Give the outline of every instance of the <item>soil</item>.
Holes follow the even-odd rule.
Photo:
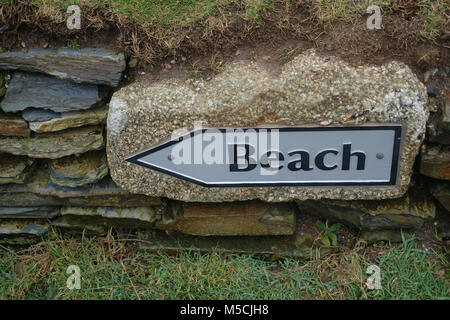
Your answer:
[[[414,15],[419,8],[411,1],[406,1],[404,6],[384,17],[381,30],[368,30],[366,26],[366,16],[360,16],[352,22],[336,22],[331,25],[320,24],[314,17],[313,8],[304,3],[290,9],[288,14],[281,8],[264,16],[259,22],[253,23],[237,18],[228,20],[226,28],[218,28],[214,23],[219,18],[209,17],[190,28],[185,28],[177,31],[169,41],[175,43],[169,46],[162,44],[161,40],[149,38],[139,30],[139,25],[128,22],[113,21],[98,10],[87,14],[88,26],[78,31],[69,31],[64,24],[51,21],[33,21],[33,15],[28,7],[22,8],[21,17],[11,15],[10,19],[3,18],[3,23],[11,23],[12,30],[0,34],[1,46],[4,50],[24,50],[23,43],[25,43],[25,49],[42,47],[57,48],[76,43],[76,47],[102,47],[124,52],[129,57],[138,59],[138,67],[129,71],[126,81],[143,78],[153,81],[168,77],[176,77],[187,78],[190,71],[196,71],[204,77],[209,77],[213,73],[220,72],[220,66],[234,60],[251,59],[263,64],[273,73],[279,72],[281,65],[303,51],[313,47],[325,54],[338,55],[352,64],[380,64],[392,60],[399,60],[407,64],[422,80],[425,71],[438,67],[448,77],[450,56],[450,33],[433,41],[419,36],[422,26]],[[230,8],[229,14],[235,15],[239,13],[238,9]]]

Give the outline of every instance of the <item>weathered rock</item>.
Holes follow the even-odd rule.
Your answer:
[[[100,207],[111,206],[124,208],[127,207],[159,206],[165,203],[162,199],[141,195],[128,194],[122,195],[102,195],[96,196],[61,198],[55,196],[45,195],[41,195],[29,192],[20,193],[16,192],[10,193],[0,193],[0,206],[17,207],[30,206],[28,207],[39,206],[60,206],[64,205],[86,207]]]
[[[20,70],[46,73],[53,76],[79,83],[84,82],[98,84],[104,84],[112,86],[117,86],[120,80],[126,65],[124,55],[111,52],[104,49],[96,48],[85,48],[78,50],[64,48],[59,50],[43,49],[32,49],[25,52],[8,52],[0,53],[0,69],[13,70]]]
[[[294,203],[272,204],[266,203],[259,201],[249,201],[247,202],[238,202],[217,204],[209,203],[181,203],[181,214],[175,218],[175,223],[164,227],[164,229],[171,230],[175,230],[186,234],[204,236],[232,236],[245,235],[249,236],[272,235],[293,235],[296,224],[296,212],[297,210]]]
[[[76,234],[94,235],[98,236],[106,234],[107,230],[106,226],[94,223],[94,224],[84,221],[80,217],[72,216],[62,216],[52,221],[51,225],[64,231],[64,232]]]
[[[29,122],[38,121],[38,122],[47,121],[57,118],[61,118],[61,113],[52,111],[51,110],[32,108],[26,108],[22,113],[22,118],[27,121]]]
[[[447,90],[444,104],[445,104],[443,109],[442,116],[440,124],[440,127],[444,129],[445,130],[450,131],[450,90]]]
[[[120,188],[112,181],[110,177],[106,177],[99,182],[75,188],[58,186],[50,181],[49,172],[43,168],[38,168],[26,184],[16,184],[0,185],[0,193],[20,193],[29,192],[42,195],[56,196],[62,198],[83,197],[106,196],[129,195],[130,193]]]
[[[348,201],[332,200],[308,201],[298,202],[300,212],[321,217],[321,218],[341,222],[350,226],[365,230],[384,230],[389,229],[412,228],[416,229],[421,227],[424,222],[431,220],[435,217],[436,208],[432,199],[422,195],[416,195],[412,196],[408,195],[398,199],[380,200],[372,201],[368,200],[364,201]]]
[[[131,194],[127,191],[120,188],[113,182],[109,176],[96,183],[86,185],[74,188],[59,186],[51,182],[49,172],[43,168],[38,168],[25,184],[14,184],[0,185],[0,202],[1,206],[39,206],[33,203],[42,203],[43,200],[39,199],[34,195],[42,196],[49,201],[53,201],[51,205],[95,206],[135,207],[142,206],[154,206],[163,204],[165,202],[160,198],[150,197],[138,194]],[[20,201],[20,196],[24,196],[22,205]],[[51,200],[50,196],[57,198]],[[29,201],[26,205],[24,201]]]
[[[450,212],[450,182],[446,182],[442,181],[443,182],[434,182],[431,188],[431,192],[434,197],[439,201],[446,210]]]
[[[13,115],[4,113],[0,109],[0,135],[7,136],[11,136],[30,137],[30,130],[25,120],[20,117]]]
[[[123,228],[151,228],[159,221],[163,221],[163,217],[166,213],[166,205],[164,204],[159,206],[151,207],[120,208],[108,207],[93,207],[89,208],[83,207],[63,207],[61,210],[62,217],[52,221],[52,225],[68,232],[75,233],[87,232],[89,234],[100,235],[105,234],[108,229],[112,227]]]
[[[311,241],[305,241],[305,239],[313,239],[312,234],[308,237],[304,235],[282,236],[263,236],[247,237],[243,236],[225,237],[200,237],[180,234],[178,233],[168,235],[163,232],[155,230],[147,230],[139,233],[140,245],[141,250],[155,251],[159,252],[164,251],[172,253],[179,251],[196,251],[208,253],[209,252],[236,253],[251,254],[264,257],[268,259],[275,260],[285,257],[291,257],[299,259],[310,259],[316,256],[326,256],[331,251],[327,248],[317,248],[313,246]]]
[[[437,228],[437,236],[442,239],[445,240],[446,240],[450,239],[450,217],[448,216],[448,212],[443,214],[447,216],[439,217],[439,219],[436,219],[435,223]]]
[[[441,113],[432,114],[429,119],[427,125],[427,136],[428,140],[434,143],[442,144],[447,146],[450,145],[450,90],[447,89],[446,98],[441,109]],[[439,109],[439,107],[436,108]]]
[[[32,170],[34,160],[23,156],[15,156],[7,154],[0,154],[0,184],[17,183],[19,184],[24,182],[28,175]]]
[[[105,104],[104,106],[97,107],[82,111],[76,111],[64,113],[60,114],[60,117],[51,119],[47,121],[37,122],[30,122],[29,126],[32,131],[39,133],[60,131],[65,129],[70,128],[93,125],[102,124],[106,122],[108,112],[108,108]]]
[[[0,72],[0,98],[1,98],[5,95],[6,91],[5,82],[5,74],[6,76],[5,72]]]
[[[22,219],[26,218],[43,219],[48,219],[56,217],[60,213],[59,207],[0,207],[0,219],[14,219],[18,218]]]
[[[423,145],[421,150],[420,173],[427,176],[438,179],[446,180],[450,180],[450,152],[448,149],[441,146],[431,146]]]
[[[166,207],[164,206],[159,206],[157,207],[146,207],[128,208],[106,207],[62,207],[61,212],[62,216],[76,216],[80,223],[86,223],[90,225],[97,224],[112,227],[151,227],[159,220],[160,220],[165,213]]]
[[[21,245],[33,243],[38,241],[48,230],[48,225],[38,220],[34,221],[23,220],[8,220],[0,220],[0,243],[12,245]]]
[[[0,207],[22,207],[26,206],[26,207],[49,206],[55,206],[62,205],[68,203],[64,199],[60,199],[56,197],[48,196],[43,196],[31,193],[0,193]]]
[[[78,155],[74,155],[50,161],[49,165],[50,175],[50,181],[60,186],[75,187],[79,187],[88,184],[94,183],[105,177],[108,173],[107,161],[105,152],[102,150],[100,151],[93,151]]]
[[[386,230],[379,230],[363,231],[360,236],[363,240],[370,244],[375,243],[382,241],[395,242],[402,242],[402,231],[398,229],[390,229]],[[403,237],[408,238],[412,236],[412,233],[407,231],[403,231]]]
[[[46,158],[55,159],[75,154],[80,154],[92,150],[98,150],[104,147],[102,128],[93,126],[74,129],[70,129],[56,133],[42,133],[30,138],[0,137],[0,152],[10,153],[17,155],[26,155],[33,158]]]
[[[426,86],[428,95],[431,97],[435,97],[439,94],[439,90],[437,88],[430,84],[427,84]]]
[[[443,129],[443,128],[439,119],[436,115],[434,115],[428,120],[427,127],[427,137],[429,141],[435,143],[445,145],[450,145],[450,131],[446,129]]]
[[[6,93],[6,87],[2,86],[0,88],[0,98],[4,96]]]
[[[272,76],[254,62],[242,62],[229,65],[222,73],[209,81],[198,80],[195,87],[177,80],[165,80],[148,84],[136,82],[115,92],[110,103],[107,130],[107,151],[112,179],[122,187],[132,192],[192,202],[214,202],[258,199],[274,202],[279,202],[297,199],[371,199],[394,198],[402,196],[408,188],[413,163],[425,135],[425,126],[428,116],[426,88],[404,63],[394,62],[381,66],[367,66],[353,67],[338,58],[321,56],[312,50],[308,50],[285,65],[279,77]],[[174,131],[184,127],[190,130],[196,121],[201,121],[203,127],[220,128],[253,127],[269,122],[278,125],[296,126],[300,124],[317,125],[350,125],[372,123],[391,123],[404,125],[402,134],[403,146],[401,150],[397,184],[392,186],[334,187],[245,187],[207,188],[127,162],[125,158],[170,137]]]
[[[15,112],[22,111],[28,108],[34,108],[47,109],[56,112],[67,112],[77,110],[85,110],[95,105],[101,101],[102,97],[100,96],[98,86],[87,84],[77,84],[49,76],[37,74],[15,73],[10,83],[6,94],[1,103],[1,108],[6,112]]]

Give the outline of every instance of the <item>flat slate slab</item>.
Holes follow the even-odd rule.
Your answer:
[[[295,232],[297,210],[294,203],[271,204],[260,201],[247,201],[245,202],[221,203],[184,203],[180,204],[180,210],[178,215],[174,215],[174,222],[159,228],[169,230],[174,230],[185,234],[203,236],[250,236],[273,235],[291,235]]]
[[[56,217],[60,212],[60,207],[0,207],[0,219],[22,219],[26,218],[41,219],[47,219]]]
[[[6,154],[0,154],[0,184],[18,183],[16,184],[24,183],[28,175],[32,169],[35,160],[24,156],[17,156]]]
[[[122,208],[129,207],[152,206],[163,204],[163,200],[143,195],[123,194],[125,195],[109,195],[89,196],[71,197],[61,198],[56,196],[44,195],[28,192],[13,192],[9,193],[0,193],[0,206],[8,207],[39,206],[64,206],[91,207],[105,207],[105,206]]]
[[[88,184],[94,183],[102,179],[107,175],[108,171],[106,155],[103,149],[99,151],[95,151],[87,152],[81,155],[64,157],[65,158],[56,159],[49,162],[50,177],[50,181],[60,186],[75,187],[79,187]]]
[[[356,201],[325,200],[317,201],[298,201],[298,205],[301,212],[315,216],[335,222],[341,222],[355,228],[365,230],[410,229],[417,229],[421,227],[424,222],[433,220],[436,212],[436,207],[433,200],[429,196],[422,194],[411,194],[407,193],[404,197],[396,199],[391,199],[371,201],[370,200]]]
[[[145,206],[161,205],[165,203],[161,198],[150,197],[139,194],[131,194],[127,191],[117,186],[108,176],[97,182],[79,187],[68,187],[60,186],[50,181],[50,175],[48,171],[43,168],[38,168],[24,184],[11,184],[0,185],[0,206],[7,206],[21,207],[26,206],[53,205],[92,206],[136,207]],[[46,205],[45,201],[49,201]]]
[[[425,126],[430,112],[426,107],[427,95],[426,88],[405,64],[394,61],[381,66],[353,66],[336,57],[320,55],[313,50],[308,50],[283,66],[281,75],[269,74],[263,67],[254,62],[239,62],[228,65],[223,72],[209,81],[201,80],[190,83],[175,79],[163,80],[149,84],[136,82],[115,92],[110,103],[107,126],[107,150],[109,166],[112,178],[117,184],[133,193],[142,193],[190,202],[215,202],[257,199],[274,202],[325,198],[346,200],[396,198],[401,197],[407,190],[414,161],[425,136]],[[202,128],[251,128],[267,126],[288,127],[311,126],[315,127],[390,124],[402,126],[401,141],[397,179],[394,185],[373,186],[271,186],[205,187],[126,161],[130,156],[170,139],[173,134],[181,129],[192,130],[197,122],[201,122]],[[298,148],[302,150],[302,141],[298,141]]]
[[[80,154],[92,150],[98,150],[104,148],[103,131],[101,127],[93,126],[65,130],[61,132],[53,133],[42,133],[29,138],[9,137],[4,137],[0,136],[0,152],[10,153],[16,155],[26,155],[32,158],[44,158],[55,159],[75,154]]]
[[[119,227],[144,227],[148,228],[153,226],[165,211],[165,206],[159,207],[142,207],[128,208],[106,207],[64,207],[60,210],[63,217],[71,216],[73,219],[78,218],[80,225],[84,223],[87,225],[98,224]]]
[[[180,234],[173,234],[169,235],[160,231],[151,230],[140,233],[140,241],[139,245],[140,250],[172,253],[182,251],[195,251],[203,253],[219,252],[224,253],[251,254],[274,260],[286,257],[290,257],[300,259],[310,259],[316,256],[325,256],[330,253],[330,249],[324,247],[318,248],[314,246],[314,241],[311,235],[300,235],[300,233],[292,236],[259,236],[247,237],[243,236],[223,237],[199,237]]]
[[[450,182],[446,181],[435,181],[432,186],[431,189],[431,193],[442,205],[449,213],[450,211]]]
[[[117,86],[120,81],[122,73],[126,66],[123,53],[117,54],[107,50],[99,48],[85,48],[78,50],[64,48],[59,50],[45,49],[32,49],[25,52],[21,51],[15,52],[6,52],[0,53],[0,69],[9,70],[19,70],[45,73],[49,75],[79,83],[105,84],[111,86]]]
[[[447,148],[440,146],[433,146],[423,145],[421,149],[420,173],[429,177],[442,180],[450,180],[450,152]]]
[[[26,108],[22,113],[22,118],[28,122],[42,122],[51,120],[56,118],[60,118],[61,117],[61,113],[52,111],[50,110],[35,108],[31,107],[32,108]]]
[[[48,226],[45,221],[32,219],[33,220],[22,220],[4,219],[0,219],[0,244],[17,245],[24,245],[36,242],[48,231]]]
[[[29,123],[29,127],[32,131],[37,133],[50,132],[60,131],[65,129],[85,126],[102,124],[106,122],[108,110],[108,106],[99,106],[87,110],[79,111],[65,112],[67,113],[60,113],[58,117],[43,121],[34,121]]]
[[[18,116],[11,114],[5,113],[0,110],[0,135],[7,136],[13,136],[30,137],[30,130],[26,121],[22,118]]]
[[[78,110],[85,110],[90,108],[101,101],[101,96],[97,85],[73,83],[50,76],[38,74],[17,72],[13,76],[5,96],[0,105],[4,112],[16,112],[26,110],[27,108],[44,109],[53,111],[57,113]],[[49,120],[54,117],[48,114],[40,115],[32,115],[28,114],[24,115],[31,120],[41,120],[39,119]],[[34,113],[39,113],[39,111],[34,111]]]

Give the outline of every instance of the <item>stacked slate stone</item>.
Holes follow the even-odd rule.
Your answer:
[[[414,164],[425,136],[425,127],[429,115],[426,87],[406,65],[395,61],[379,66],[354,66],[336,57],[326,57],[309,49],[283,66],[281,74],[275,77],[257,63],[243,61],[229,64],[215,79],[197,81],[194,89],[191,84],[175,80],[164,80],[149,84],[133,83],[115,92],[110,102],[107,130],[109,167],[112,177],[117,184],[130,191],[187,202],[205,202],[206,204],[186,205],[174,230],[197,235],[268,235],[274,228],[274,223],[258,234],[250,234],[256,228],[243,215],[252,211],[241,207],[240,214],[232,208],[216,210],[211,202],[245,202],[257,199],[275,204],[279,202],[296,203],[298,208],[297,222],[307,216],[344,224],[359,232],[360,236],[369,242],[385,240],[401,241],[401,233],[414,232],[435,219],[436,203],[422,184],[410,183],[412,175],[417,176]],[[207,188],[125,161],[127,157],[163,140],[180,127],[194,128],[196,121],[202,121],[202,126],[215,128],[238,127],[251,127],[270,124],[294,126],[303,125],[326,126],[342,126],[384,124],[403,124],[402,144],[396,184],[383,186],[247,187]],[[298,250],[311,240],[301,222],[294,224],[293,228],[285,228],[284,235],[291,234]],[[161,239],[162,246],[177,248],[176,244]],[[204,250],[206,243],[188,243],[193,247]],[[234,246],[235,251],[243,250],[248,240],[241,240],[241,247]],[[242,221],[231,227],[231,220],[241,216]],[[224,239],[217,245],[229,249]],[[276,252],[281,248],[280,243],[272,244]],[[285,224],[289,221],[287,214],[281,221]],[[264,224],[264,217],[254,219]],[[273,214],[273,221],[281,217]],[[443,157],[442,149],[436,153]]]
[[[124,54],[117,54],[101,49],[61,50],[36,49],[25,52],[0,52],[0,243],[20,244],[35,241],[46,232],[51,224],[72,230],[83,229],[87,226],[88,231],[100,233],[104,232],[109,220],[120,219],[141,224],[152,224],[157,212],[164,203],[156,198],[131,194],[118,187],[109,177],[105,151],[104,128],[108,110],[106,98],[112,89],[118,85],[125,67]],[[136,211],[129,208],[139,207]]]
[[[432,69],[426,72],[424,76],[424,80],[426,85],[429,99],[429,106],[432,113],[427,124],[427,139],[421,149],[420,162],[420,174],[428,178],[431,193],[438,202],[436,218],[437,236],[443,239],[450,239],[450,89],[448,89],[448,78],[449,70],[447,66],[447,70]],[[442,82],[447,86],[440,90],[435,85],[436,82]]]
[[[411,175],[418,176],[414,164],[425,136],[425,125],[428,118],[426,87],[406,65],[394,62],[381,66],[353,66],[335,57],[324,57],[309,49],[285,65],[278,78],[251,61],[229,64],[221,74],[210,80],[197,80],[195,88],[185,81],[163,80],[149,84],[137,82],[116,90],[125,67],[125,56],[100,49],[58,50],[37,49],[24,52],[0,52],[0,243],[21,244],[36,241],[53,226],[66,231],[105,234],[110,227],[138,230],[148,249],[180,249],[215,250],[309,257],[313,246],[320,247],[320,231],[313,226],[317,219],[339,222],[360,231],[360,236],[370,242],[401,239],[401,230],[413,231],[435,218],[436,211],[448,212],[450,205],[449,133],[450,100],[447,93],[445,111],[434,127],[436,131],[422,147],[420,171],[426,182],[410,184]],[[404,124],[397,185],[374,187],[253,187],[207,188],[124,161],[128,156],[164,140],[181,127],[193,128],[195,121],[202,121],[205,127],[251,127],[268,123],[295,126],[301,124],[346,126],[351,125],[395,123]],[[432,193],[438,202],[428,194],[428,185],[432,185]],[[442,236],[448,237],[449,228],[444,226]]]

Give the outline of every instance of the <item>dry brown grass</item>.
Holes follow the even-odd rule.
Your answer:
[[[248,41],[266,41],[270,39],[288,37],[307,40],[320,47],[326,47],[327,35],[333,31],[336,25],[344,23],[350,26],[365,19],[366,1],[339,0],[335,1],[321,0],[294,1],[280,0],[190,0],[177,5],[170,5],[163,1],[151,6],[144,0],[127,0],[112,2],[105,0],[79,1],[82,12],[82,30],[68,30],[65,25],[66,14],[65,9],[73,1],[63,0],[58,1],[42,0],[2,0],[7,1],[0,12],[0,20],[1,24],[12,23],[19,34],[21,27],[27,26],[59,38],[78,37],[82,46],[84,39],[97,36],[99,31],[105,31],[109,36],[104,42],[115,42],[115,46],[141,61],[152,64],[166,57],[192,51],[214,54],[221,49],[233,47]],[[448,45],[448,25],[449,9],[447,0],[425,1],[402,0],[389,2],[378,0],[370,3],[379,4],[382,9],[386,28],[382,31],[382,35],[400,42],[403,47],[410,47],[419,41],[430,41],[442,45]],[[361,46],[370,46],[364,42]],[[356,34],[362,30],[355,29]]]

